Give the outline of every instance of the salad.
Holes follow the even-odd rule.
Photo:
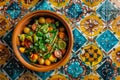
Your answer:
[[[68,36],[66,32],[66,30],[62,23],[61,23],[57,20],[50,17],[34,17],[29,23],[29,24],[25,26],[21,34],[18,36],[20,41],[20,46],[18,47],[20,52],[28,57],[31,62],[36,64],[45,65],[50,65],[57,62],[62,59],[64,55],[66,52],[67,45],[68,40]]]

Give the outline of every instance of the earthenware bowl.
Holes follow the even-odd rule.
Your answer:
[[[65,65],[69,59],[69,58],[71,54],[73,43],[73,37],[71,28],[68,23],[67,23],[65,19],[64,19],[58,14],[57,13],[45,10],[41,10],[39,11],[35,11],[31,13],[28,14],[21,19],[18,23],[14,30],[12,37],[12,44],[14,52],[17,58],[23,65],[29,69],[36,71],[44,72],[47,71],[52,70],[61,66]],[[34,17],[36,16],[49,16],[53,18],[58,20],[64,25],[68,35],[68,39],[69,39],[67,46],[68,44],[67,50],[65,54],[61,60],[56,63],[52,64],[49,66],[39,65],[35,64],[31,64],[24,54],[21,54],[18,49],[19,44],[20,42],[18,36],[23,30],[24,26],[28,24],[33,17]]]

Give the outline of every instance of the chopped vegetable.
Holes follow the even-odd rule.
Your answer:
[[[52,47],[50,44],[46,44],[48,52],[49,51],[50,51]]]
[[[38,54],[31,54],[30,59],[32,62],[36,62],[38,59]]]
[[[31,62],[36,63],[34,64],[46,65],[50,65],[54,63],[59,61],[64,56],[66,52],[68,37],[66,33],[66,31],[64,27],[60,22],[53,18],[47,17],[48,18],[44,17],[40,16],[42,17],[39,17],[39,19],[32,18],[34,19],[27,25],[26,26],[23,30],[21,34],[18,36],[20,41],[19,50],[22,53],[24,53],[24,55],[27,55]]]
[[[32,42],[33,41],[31,36],[27,36],[26,39],[31,41]]]
[[[24,44],[28,49],[32,43],[29,41],[29,40],[25,39]]]
[[[55,57],[60,58],[58,59],[62,58],[62,52],[59,50],[55,50],[54,53]]]
[[[32,30],[35,31],[37,27],[38,26],[34,23],[32,26]]]
[[[25,34],[21,34],[20,36],[19,34],[20,41],[24,41],[25,39]]]
[[[59,49],[64,50],[66,47],[66,42],[62,40],[60,40],[59,39],[58,44]]]
[[[46,23],[50,23],[48,24],[52,23],[52,22],[51,18],[46,18]]]
[[[49,58],[51,55],[50,53],[46,54],[45,53],[44,58],[45,60]]]
[[[53,27],[51,25],[49,28],[49,31],[52,31],[53,29]]]
[[[47,33],[49,28],[48,27],[49,25],[47,23],[45,26],[44,24],[41,28],[43,32],[43,33]]]
[[[64,39],[65,38],[65,34],[62,32],[57,33],[59,34],[59,38]]]
[[[49,58],[49,60],[52,62],[54,62],[58,59],[52,54]]]
[[[45,63],[47,66],[51,65],[51,63],[49,59],[47,59],[46,58]]]
[[[44,24],[45,22],[45,18],[44,17],[40,17],[39,19],[39,23]]]
[[[19,49],[21,53],[24,53],[25,52],[25,48],[24,47],[20,47]]]
[[[38,41],[38,37],[34,34],[33,36],[34,38],[34,42],[37,42]]]

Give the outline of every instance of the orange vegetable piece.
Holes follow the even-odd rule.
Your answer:
[[[48,51],[50,51],[52,47],[50,44],[46,44]]]
[[[64,32],[60,32],[58,33],[60,38],[63,39],[65,38],[65,33]]]
[[[49,59],[51,62],[55,62],[56,61],[56,57],[52,54],[49,58]]]
[[[36,62],[38,59],[38,54],[37,53],[35,54],[31,54],[31,56],[30,57],[32,62]]]
[[[25,48],[24,47],[20,47],[19,49],[21,53],[24,53],[25,52]]]
[[[49,28],[49,31],[52,31],[53,29],[53,27],[51,25]]]
[[[46,65],[50,65],[51,63],[52,62],[48,59],[46,59],[45,62]]]
[[[35,31],[37,26],[35,23],[32,25],[32,30]]]
[[[46,18],[46,23],[50,23],[48,24],[52,23],[52,22],[51,18]]]

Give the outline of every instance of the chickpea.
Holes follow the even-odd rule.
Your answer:
[[[39,19],[39,23],[44,24],[45,22],[45,18],[44,17],[40,17]]]
[[[46,59],[45,62],[46,65],[50,65],[51,64],[50,60]]]
[[[29,33],[30,32],[30,28],[26,27],[24,29],[24,33]]]
[[[40,64],[44,64],[45,62],[46,61],[42,58],[38,58],[39,65]]]

